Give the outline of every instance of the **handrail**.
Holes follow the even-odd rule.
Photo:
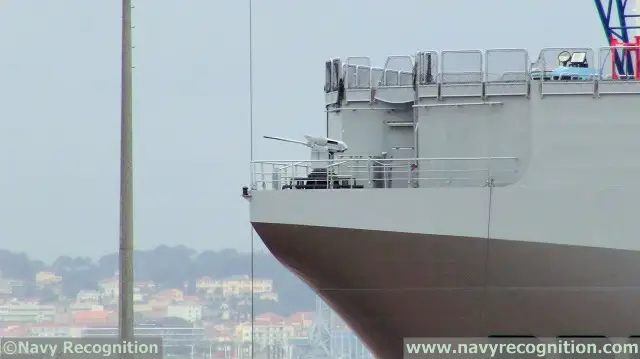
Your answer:
[[[286,161],[251,161],[252,189],[277,190],[290,188],[311,189],[344,188],[388,188],[430,186],[427,182],[438,182],[450,186],[461,181],[460,186],[473,187],[485,186],[490,177],[500,183],[513,183],[519,171],[519,162],[517,157],[444,157],[440,158],[343,158],[324,160]]]
[[[418,79],[417,83],[421,86],[441,85],[449,83],[454,86],[473,83],[512,83],[528,84],[542,73],[554,71],[560,66],[557,61],[557,54],[562,51],[573,51],[585,52],[588,58],[589,68],[592,72],[579,73],[569,81],[584,82],[615,81],[619,80],[640,82],[640,63],[636,61],[633,74],[618,74],[613,62],[615,51],[632,51],[640,54],[640,44],[622,44],[593,48],[584,47],[564,48],[544,48],[533,58],[525,48],[504,48],[488,49],[484,51],[472,50],[419,51],[413,56],[390,56],[386,61],[386,65],[382,68],[372,66],[368,57],[365,64],[345,63],[343,78],[349,71],[348,88],[369,89],[387,85],[398,86],[401,72],[411,73]],[[444,80],[442,75],[460,74],[467,73],[469,78],[456,78],[451,81]],[[407,66],[389,66],[390,59],[406,59]],[[415,75],[409,70],[408,65],[418,64]],[[394,76],[390,84],[387,71],[393,71]],[[506,79],[506,74],[512,74],[511,78]],[[447,60],[451,56],[455,60]],[[429,61],[425,60],[427,54]],[[427,75],[431,80],[427,81]]]
[[[390,158],[386,160],[403,161],[407,161],[411,160],[416,161],[418,160],[423,161],[432,161],[465,160],[517,160],[519,157],[438,157],[434,158]],[[329,162],[337,160],[354,161],[379,160],[385,160],[378,158],[344,158],[340,157],[340,158],[332,160],[305,160],[301,161],[295,160],[299,163],[316,163]],[[281,164],[284,162],[293,162],[293,160],[267,160],[263,161],[253,161],[250,163],[275,164]]]
[[[283,170],[300,165],[306,162],[307,161],[299,161],[299,162],[291,164],[292,165],[288,165],[284,167],[278,168],[279,172],[281,170]]]
[[[349,162],[347,161],[341,161],[343,162],[339,162],[328,165],[327,168],[333,167],[339,165]]]

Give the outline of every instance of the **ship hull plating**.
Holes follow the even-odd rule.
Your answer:
[[[402,338],[407,337],[484,337],[492,335],[506,335],[548,337],[571,335],[603,335],[613,337],[640,336],[640,252],[634,251],[507,240],[433,235],[253,222],[253,226],[271,252],[316,291],[341,315],[379,359],[402,358]]]

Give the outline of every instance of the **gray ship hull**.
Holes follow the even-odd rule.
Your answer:
[[[528,52],[519,49],[419,53],[414,59],[404,58],[415,72],[347,65],[342,76],[327,65],[327,137],[343,140],[349,147],[348,155],[323,165],[315,162],[285,161],[274,165],[269,161],[253,162],[251,191],[248,195],[253,226],[271,252],[322,296],[341,315],[380,359],[394,359],[402,357],[402,337],[480,337],[502,335],[545,337],[579,335],[621,337],[640,335],[640,243],[637,236],[640,207],[640,100],[640,81],[616,81],[606,71],[611,70],[611,49],[572,49],[573,54],[584,52],[594,76],[551,77],[560,49],[543,49],[534,67],[544,75],[534,76]],[[325,190],[311,190],[295,187],[310,170],[322,165],[332,177],[360,186],[346,189],[328,181]]]
[[[345,320],[379,358],[401,358],[403,337],[481,337],[500,335],[551,337],[567,335],[602,335],[612,337],[624,337],[640,334],[640,252],[636,251],[493,239],[449,236],[253,222],[253,226],[271,252],[283,263],[320,294]]]

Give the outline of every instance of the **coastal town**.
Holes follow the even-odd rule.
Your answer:
[[[185,288],[161,288],[151,281],[134,282],[134,312],[137,335],[161,335],[166,345],[176,353],[194,357],[194,352],[204,352],[203,357],[239,357],[230,353],[252,344],[263,347],[277,347],[298,342],[302,344],[307,342],[315,313],[300,311],[284,316],[269,312],[254,312],[254,319],[252,323],[252,297],[261,303],[278,302],[279,298],[272,279],[264,278],[251,279],[247,274],[223,278],[204,276],[197,279],[193,295],[187,295]],[[85,337],[115,335],[117,331],[118,315],[119,280],[117,275],[100,280],[95,289],[80,290],[74,298],[67,298],[61,292],[60,286],[64,278],[50,271],[42,271],[35,274],[34,282],[40,293],[46,293],[47,298],[25,297],[20,294],[27,283],[9,278],[0,278],[0,337]]]

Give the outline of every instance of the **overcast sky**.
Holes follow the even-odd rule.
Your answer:
[[[120,1],[113,0],[3,0],[0,18],[0,239],[3,248],[28,252],[30,256],[48,260],[60,254],[97,256],[117,250],[119,181]],[[233,247],[244,250],[249,246],[248,204],[240,196],[240,188],[249,182],[248,87],[248,1],[190,0],[134,0],[134,28],[135,238],[137,248],[145,249],[161,244],[183,244],[200,250]],[[604,36],[592,1],[582,0],[448,0],[347,0],[253,0],[254,93],[254,144],[256,159],[303,159],[308,152],[292,144],[266,142],[262,134],[298,138],[305,134],[324,134],[323,89],[324,79],[323,62],[330,57],[368,55],[380,66],[387,55],[414,54],[417,50],[507,47],[529,48],[534,58],[542,47],[596,47],[604,45]]]

